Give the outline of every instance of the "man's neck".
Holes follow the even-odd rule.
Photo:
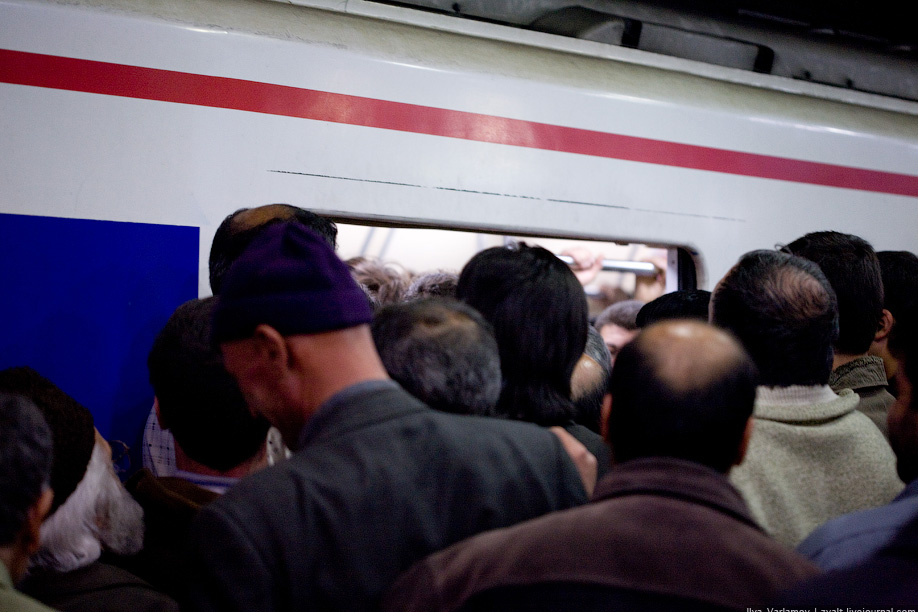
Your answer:
[[[263,445],[256,455],[234,467],[226,471],[219,471],[202,464],[190,458],[176,440],[175,447],[176,469],[183,471],[208,476],[212,476],[234,478],[241,478],[267,466],[267,460],[266,447]]]
[[[856,354],[836,353],[833,358],[833,371],[841,366],[851,362],[859,358],[867,356],[867,353]]]

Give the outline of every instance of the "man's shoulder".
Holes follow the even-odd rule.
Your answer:
[[[625,583],[648,592],[693,593],[692,587],[676,577],[705,575],[710,579],[746,581],[750,593],[786,586],[817,573],[811,563],[767,537],[762,531],[735,517],[713,509],[704,504],[666,496],[662,493],[617,496],[539,517],[517,525],[480,534],[428,557],[403,575],[390,591],[384,610],[425,610],[433,601],[457,603],[496,586],[546,584],[567,581],[586,582],[607,588],[618,588]],[[647,566],[677,568],[685,570],[661,573],[647,572]],[[724,568],[737,567],[737,561],[748,570],[741,578]],[[645,564],[621,563],[621,559],[640,557]],[[694,527],[686,540],[684,527],[688,520]],[[722,560],[724,565],[705,562],[712,557]],[[710,583],[704,581],[695,591],[704,591]]]
[[[886,505],[847,514],[832,520],[818,528],[797,547],[798,551],[824,569],[837,569],[853,565],[863,560],[889,543],[904,525],[918,517],[918,496],[914,495],[898,499]]]

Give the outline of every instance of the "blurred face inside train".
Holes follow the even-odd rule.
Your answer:
[[[614,324],[609,324],[604,326],[600,329],[600,333],[610,353],[610,358],[613,363],[619,351],[636,337],[638,330],[629,330]]]

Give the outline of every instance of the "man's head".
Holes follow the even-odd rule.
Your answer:
[[[838,335],[838,312],[834,291],[817,265],[809,260],[783,253],[761,250],[745,254],[717,285],[711,298],[711,322],[732,332],[742,343],[758,367],[761,385],[775,387],[825,385],[832,371],[833,347]]]
[[[883,285],[879,262],[872,246],[860,237],[832,231],[809,233],[785,246],[785,252],[811,260],[818,265],[834,290],[838,301],[839,321],[839,335],[835,348],[837,354],[852,355],[862,355],[867,353],[880,326],[884,299]]]
[[[636,324],[639,329],[661,321],[675,319],[695,319],[704,321],[708,320],[711,292],[703,290],[679,290],[661,296],[642,306],[636,317]]]
[[[114,471],[111,448],[95,429],[89,411],[49,381],[30,368],[15,368],[0,372],[0,389],[18,393],[28,398],[40,409],[52,432],[54,458],[50,481],[55,498],[51,513],[41,528],[41,547],[32,559],[33,566],[65,572],[83,567],[98,559],[103,548],[121,554],[132,554],[141,550],[143,534],[143,510],[124,488]]]
[[[390,376],[409,392],[434,409],[463,414],[492,415],[499,396],[501,387],[500,361],[497,344],[490,326],[477,311],[465,304],[449,298],[428,298],[421,300],[386,306],[376,313],[371,327],[377,350]]]
[[[51,506],[53,494],[49,485],[52,461],[53,443],[51,432],[38,409],[28,400],[20,396],[0,393],[0,555],[14,581],[18,581],[25,572],[29,557],[38,549],[40,526]]]
[[[614,363],[618,353],[625,345],[632,341],[639,331],[637,323],[637,315],[645,303],[637,300],[626,300],[611,305],[598,315],[593,326],[599,331],[610,353],[610,363]]]
[[[300,431],[308,415],[332,388],[346,379],[355,382],[367,369],[378,368],[385,375],[374,349],[368,326],[373,317],[366,296],[353,280],[347,267],[319,235],[295,223],[271,225],[257,236],[229,270],[214,313],[212,339],[221,346],[227,370],[234,376],[250,408],[280,430],[287,446],[295,448]],[[341,356],[342,363],[333,363],[332,358]]]
[[[367,295],[370,303],[374,310],[384,306],[401,302],[409,282],[409,276],[404,270],[393,264],[383,262],[375,258],[358,257],[350,259],[346,262],[354,279]]]
[[[880,264],[884,290],[884,325],[871,347],[870,354],[879,356],[883,359],[887,377],[892,383],[897,371],[897,361],[890,353],[888,347],[890,336],[894,335],[897,321],[912,314],[908,311],[908,304],[918,302],[918,256],[908,251],[883,251],[876,253]]]
[[[918,478],[918,393],[915,388],[918,383],[918,301],[914,301],[909,305],[901,305],[902,318],[896,323],[895,332],[890,339],[889,346],[890,351],[898,363],[897,381],[898,393],[895,403],[891,406],[888,415],[888,427],[890,443],[897,457],[897,470],[900,478],[907,483]]]
[[[55,452],[49,484],[54,492],[54,501],[51,512],[55,512],[71,495],[84,475],[95,445],[95,430],[92,415],[87,409],[49,380],[30,367],[17,367],[0,371],[0,392],[22,395],[37,406],[52,432]]]
[[[429,297],[440,297],[455,298],[458,279],[458,274],[451,272],[437,271],[417,275],[411,282],[405,292],[404,297],[404,301],[409,301],[423,299]]]
[[[155,394],[161,425],[172,433],[184,453],[196,462],[219,472],[226,472],[253,458],[263,449],[269,424],[264,418],[252,416],[233,377],[226,371],[220,350],[211,343],[211,324],[216,298],[187,301],[175,311],[154,342],[148,358],[149,378]]]
[[[569,267],[548,250],[521,244],[487,249],[476,254],[461,271],[457,288],[457,297],[479,311],[494,328],[500,354],[500,363],[504,384],[497,411],[512,418],[550,425],[566,423],[574,413],[570,397],[570,377],[586,343],[587,303],[582,287]]]
[[[612,372],[611,385],[612,403],[607,426],[607,437],[617,462],[646,457],[673,457],[702,464],[724,473],[741,460],[745,446],[747,423],[752,413],[756,393],[757,375],[755,365],[739,343],[728,334],[709,325],[695,321],[667,321],[650,327],[623,349]]]
[[[608,349],[601,335],[594,327],[590,326],[588,330],[588,337],[584,352],[578,362],[573,374],[571,384],[572,398],[575,408],[574,422],[581,424],[599,433],[603,406],[609,396],[608,390],[612,367]]]
[[[217,296],[222,290],[223,278],[232,264],[246,248],[251,241],[267,226],[277,223],[291,222],[298,223],[322,236],[334,250],[336,246],[337,226],[331,221],[304,209],[287,204],[271,204],[253,208],[242,208],[227,216],[218,228],[213,240],[209,260],[210,282],[213,293]]]
[[[103,549],[122,555],[136,554],[142,548],[144,531],[143,510],[122,485],[113,468],[111,447],[96,431],[94,448],[84,476],[66,502],[46,520],[41,529],[41,546],[32,560],[32,566],[60,572],[68,572],[88,565],[99,558]]]

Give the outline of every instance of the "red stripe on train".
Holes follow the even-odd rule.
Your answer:
[[[761,178],[918,197],[918,176],[857,168],[636,137],[486,115],[237,79],[6,50],[0,50],[0,82],[254,112],[547,150]]]

